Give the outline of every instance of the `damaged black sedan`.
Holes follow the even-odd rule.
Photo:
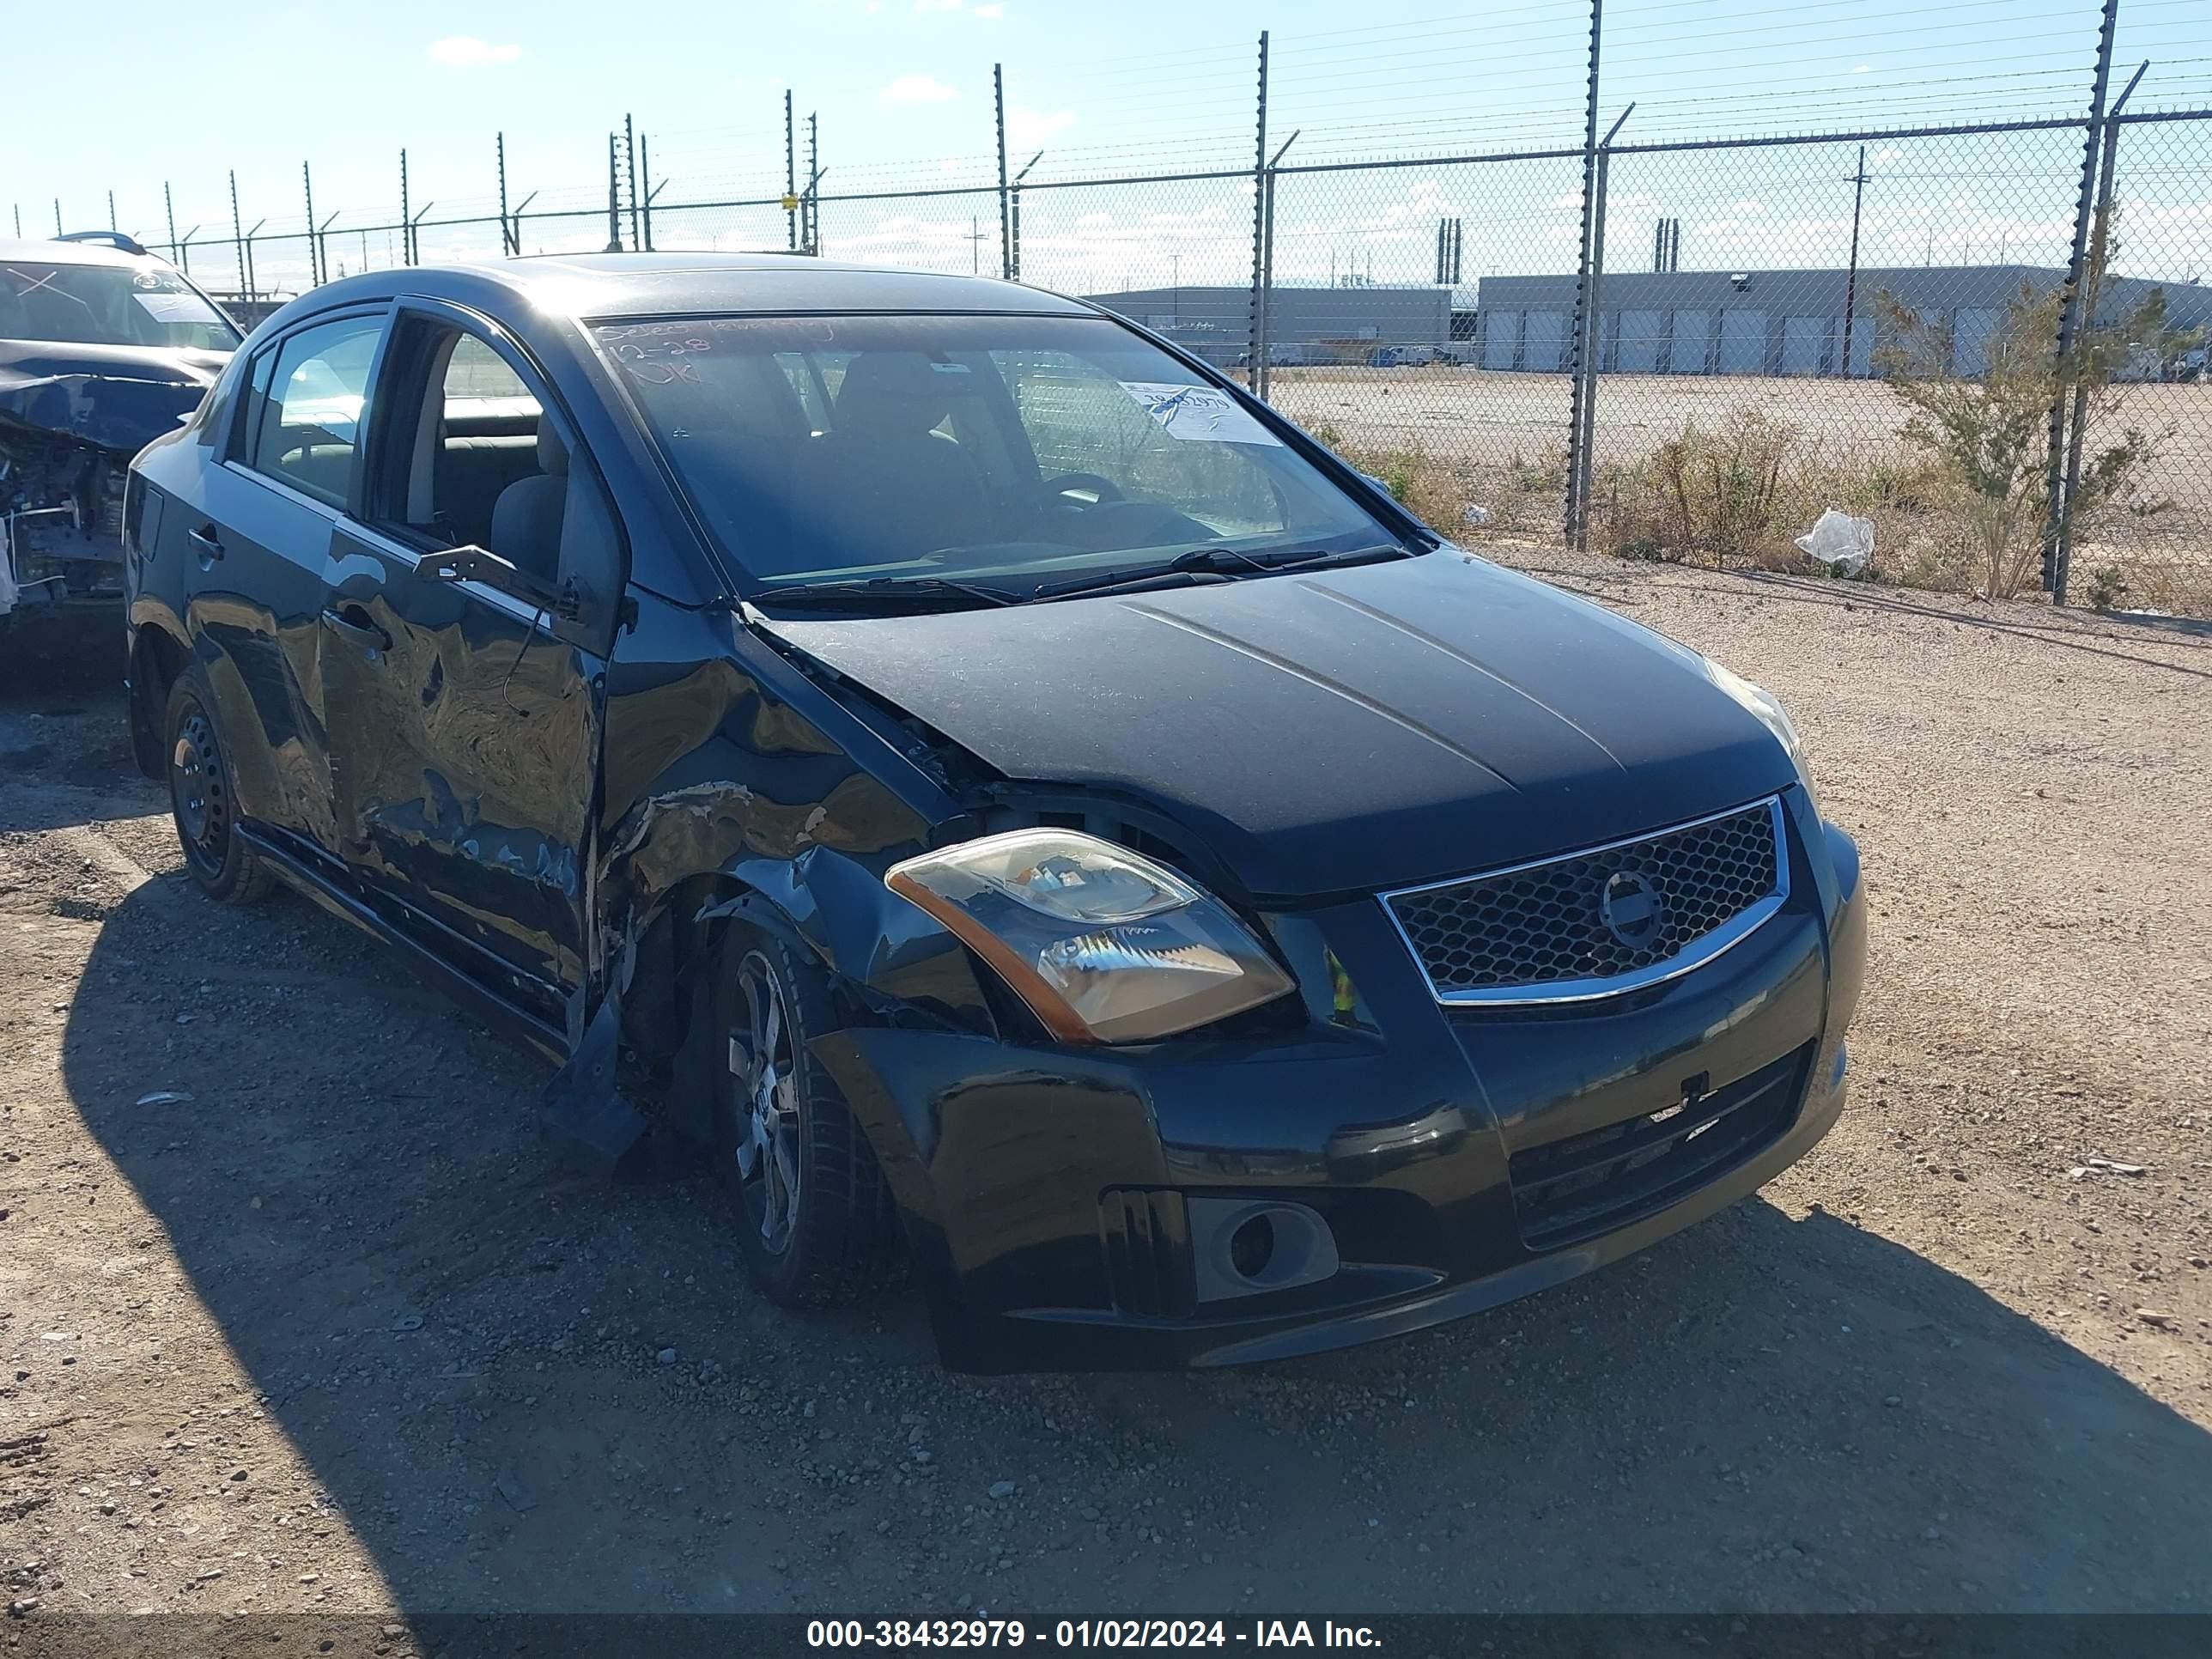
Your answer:
[[[131,707],[141,765],[168,783],[190,872],[215,898],[243,902],[283,880],[385,939],[557,1058],[547,1127],[615,1170],[672,1146],[712,1163],[762,1290],[801,1307],[854,1297],[909,1267],[927,1291],[946,1362],[971,1370],[1229,1364],[1311,1352],[1449,1321],[1605,1264],[1748,1194],[1811,1148],[1839,1114],[1866,929],[1856,848],[1820,815],[1795,731],[1772,696],[1665,638],[1448,544],[1340,459],[1200,362],[1096,307],[1011,284],[772,257],[659,255],[386,272],[331,284],[264,324],[188,426],[139,458],[131,545]]]
[[[228,319],[182,275],[120,234],[84,233],[46,242],[0,240],[0,635],[70,610],[119,608],[124,580],[121,523],[128,461],[146,443],[176,428],[212,385],[241,337]]]

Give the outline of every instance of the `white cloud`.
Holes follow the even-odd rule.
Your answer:
[[[1873,155],[1870,159],[1876,163],[1887,163],[1900,160],[1904,152],[1893,146],[1886,146]]]
[[[1018,148],[1040,144],[1073,127],[1078,118],[1073,111],[1064,109],[1048,112],[1017,108],[1008,113],[1008,140]]]
[[[971,15],[980,19],[994,20],[1003,18],[1006,9],[1002,0],[988,0],[988,3],[979,4],[974,7]]]
[[[472,36],[449,36],[433,42],[427,50],[432,62],[448,66],[471,67],[512,63],[520,57],[523,50],[518,43],[494,43]]]
[[[917,74],[900,76],[884,88],[878,95],[879,100],[888,104],[907,106],[941,103],[957,99],[957,89],[927,75]]]
[[[1869,73],[1870,70],[1870,65],[1864,64],[1860,64],[1854,66],[1850,72],[1855,75],[1861,75]]]

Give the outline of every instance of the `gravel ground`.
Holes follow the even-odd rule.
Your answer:
[[[512,1609],[1063,1614],[1519,1610],[2204,1609],[2212,1599],[2212,1115],[2201,1082],[2212,1042],[2212,640],[2069,616],[1838,586],[1611,564],[1532,550],[1540,574],[1674,634],[1783,693],[1808,732],[1826,809],[1863,840],[1873,902],[1874,973],[1855,1036],[1854,1104],[1824,1146],[1760,1195],[1609,1272],[1447,1330],[1321,1360],[1218,1375],[974,1381],[940,1372],[914,1304],[803,1319],[768,1308],[744,1285],[727,1212],[703,1184],[613,1189],[557,1173],[532,1123],[544,1064],[478,1028],[333,919],[289,899],[245,914],[210,906],[185,883],[158,795],[132,774],[105,673],[19,676],[0,692],[0,1596],[29,1620],[83,1610],[387,1614],[396,1655],[410,1616]]]

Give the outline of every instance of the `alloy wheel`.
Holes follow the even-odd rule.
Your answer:
[[[781,1255],[791,1244],[801,1191],[800,1118],[791,1024],[785,994],[771,964],[762,952],[746,954],[738,970],[744,1028],[730,1034],[727,1064],[734,1083],[734,1149],[744,1212],[769,1252]]]

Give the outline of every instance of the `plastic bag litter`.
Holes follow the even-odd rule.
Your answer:
[[[1870,520],[1855,517],[1832,507],[1826,509],[1808,532],[1794,539],[1796,546],[1827,568],[1832,574],[1846,577],[1863,576],[1869,568],[1875,545],[1875,526]]]
[[[1489,509],[1480,505],[1469,504],[1464,507],[1462,514],[1463,521],[1468,526],[1479,527],[1492,523],[1492,515]]]

